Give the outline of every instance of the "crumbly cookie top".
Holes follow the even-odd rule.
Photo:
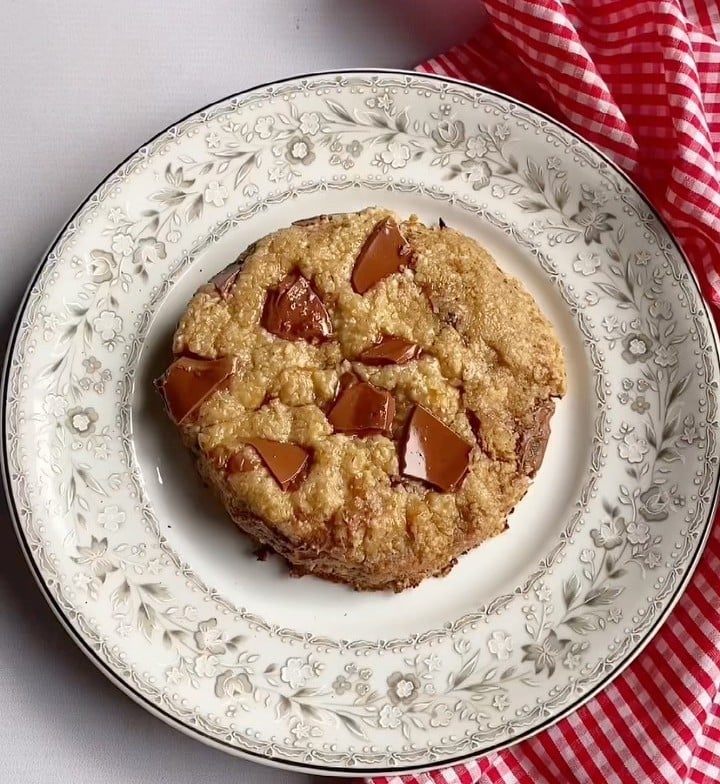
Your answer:
[[[201,289],[190,303],[174,336],[173,351],[186,363],[232,359],[232,370],[219,382],[197,393],[197,405],[179,424],[187,438],[228,473],[227,480],[248,511],[268,521],[295,542],[339,540],[359,558],[381,558],[395,546],[442,547],[457,541],[458,531],[504,519],[523,492],[541,457],[554,397],[564,394],[566,382],[562,351],[549,322],[519,282],[504,274],[486,251],[472,239],[448,227],[427,227],[414,217],[402,222],[386,210],[370,209],[356,214],[325,216],[301,222],[262,239],[244,253],[241,262]],[[290,481],[280,480],[284,467],[256,446],[270,442],[299,446],[286,473],[307,456]],[[433,439],[445,449],[422,465],[423,439]],[[362,409],[370,399],[384,411],[368,423]],[[214,362],[216,377],[228,369]],[[182,372],[203,376],[188,366]]]

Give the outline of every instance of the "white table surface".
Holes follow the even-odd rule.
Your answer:
[[[469,35],[482,19],[477,0],[183,0],[65,0],[0,0],[0,335],[4,343],[23,290],[48,244],[77,205],[118,162],[166,125],[213,100],[269,80],[317,70],[367,66],[407,68]],[[0,782],[11,784],[180,784],[185,782],[307,784],[315,777],[266,768],[232,757],[186,737],[145,712],[110,684],[70,641],[45,604],[21,558],[3,498],[0,515]]]

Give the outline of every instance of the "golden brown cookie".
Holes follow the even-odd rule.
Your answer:
[[[500,532],[542,461],[556,398],[564,394],[566,381],[562,350],[550,324],[520,283],[502,272],[477,242],[447,227],[427,227],[413,217],[403,222],[386,210],[370,209],[355,214],[323,216],[299,222],[255,242],[235,263],[196,293],[180,322],[172,343],[176,360],[157,383],[186,444],[193,449],[201,476],[216,490],[232,518],[246,532],[284,557],[296,573],[311,573],[363,589],[403,589],[450,570],[459,555]]]

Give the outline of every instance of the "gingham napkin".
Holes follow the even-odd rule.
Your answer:
[[[579,0],[535,2],[518,0],[486,0],[487,23],[470,41],[420,66],[418,70],[451,76],[495,88],[539,108],[570,125],[613,158],[635,180],[671,226],[697,272],[707,299],[720,308],[720,8],[711,2],[634,2],[630,0]],[[705,784],[720,782],[720,525],[716,524],[699,568],[677,608],[644,653],[599,696],[549,730],[514,747],[461,766],[413,776],[375,779],[375,784],[490,784],[544,784],[658,782]]]

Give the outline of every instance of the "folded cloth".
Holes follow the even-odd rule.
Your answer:
[[[468,42],[419,66],[418,70],[458,78],[500,90],[540,109],[571,126],[615,160],[631,176],[670,225],[691,262],[716,316],[720,307],[720,10],[715,3],[691,0],[673,2],[620,0],[544,0],[486,0],[487,24]],[[375,784],[427,784],[522,783],[543,784],[658,782],[705,784],[720,782],[720,525],[715,524],[705,554],[683,598],[648,648],[605,691],[554,727],[513,747],[466,764],[426,774],[375,779]]]

